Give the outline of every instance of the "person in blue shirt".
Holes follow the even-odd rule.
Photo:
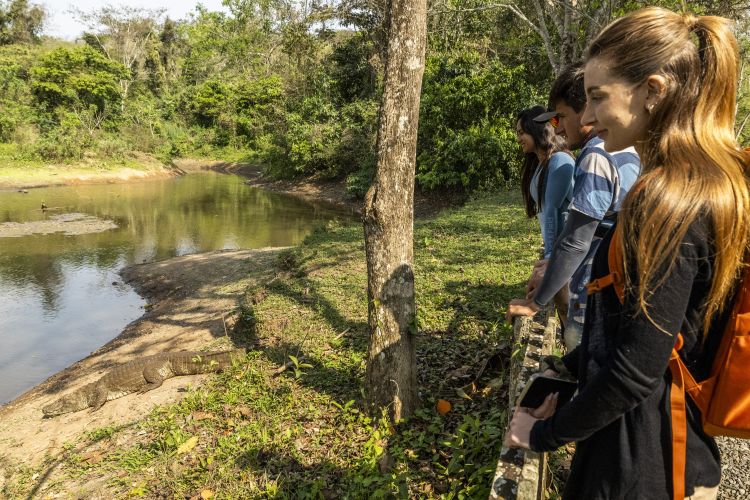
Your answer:
[[[556,135],[552,124],[535,122],[534,118],[545,112],[545,107],[536,106],[519,112],[516,127],[517,139],[524,154],[521,186],[527,216],[532,217],[536,215],[540,223],[543,241],[543,257],[546,259],[550,257],[555,242],[564,226],[573,190],[574,160],[571,154],[565,150],[565,142],[561,137]]]

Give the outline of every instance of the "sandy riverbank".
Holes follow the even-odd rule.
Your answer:
[[[130,162],[134,166],[122,165],[102,165],[89,161],[71,165],[59,164],[37,165],[0,165],[0,190],[11,190],[28,189],[41,187],[89,184],[106,184],[145,181],[171,177],[181,174],[178,169],[163,164],[152,157],[144,155]]]
[[[109,402],[96,412],[82,411],[48,419],[42,417],[41,408],[59,397],[99,378],[113,367],[139,357],[169,351],[210,349],[219,350],[230,347],[232,342],[227,336],[237,318],[235,314],[237,299],[255,280],[268,279],[279,249],[268,248],[252,250],[221,251],[183,256],[159,262],[131,266],[122,270],[123,279],[151,302],[147,312],[129,326],[117,337],[87,357],[53,376],[0,409],[0,457],[26,465],[37,465],[46,457],[53,457],[61,452],[66,442],[73,442],[84,432],[104,427],[126,425],[143,417],[155,406],[176,401],[188,386],[199,383],[204,376],[175,377],[166,381],[162,387],[144,394],[134,394]]]

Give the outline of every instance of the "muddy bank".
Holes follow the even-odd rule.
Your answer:
[[[120,335],[87,357],[53,376],[0,409],[0,457],[7,461],[29,465],[39,464],[45,457],[53,457],[61,452],[66,442],[73,442],[84,432],[112,425],[125,425],[142,418],[155,406],[177,401],[187,387],[200,383],[206,376],[175,377],[167,380],[162,387],[143,394],[132,394],[107,403],[95,413],[86,410],[48,419],[42,418],[41,407],[97,379],[113,367],[143,356],[169,351],[192,350],[222,350],[232,345],[227,336],[236,320],[236,305],[241,294],[256,281],[270,278],[280,248],[266,248],[254,250],[220,251],[183,256],[159,262],[132,266],[122,270],[123,279],[134,286],[138,292],[150,301],[145,314],[126,328]],[[0,478],[4,474],[0,462]]]
[[[0,238],[7,237],[19,237],[33,235],[37,234],[42,235],[60,232],[66,235],[78,235],[95,233],[117,228],[117,224],[110,220],[101,219],[97,217],[79,213],[64,213],[62,214],[51,215],[49,219],[45,220],[32,221],[20,223],[16,222],[10,222],[0,223]]]
[[[325,203],[344,208],[358,214],[362,213],[363,201],[352,196],[346,191],[346,184],[344,180],[334,181],[314,178],[285,180],[274,180],[266,178],[262,175],[262,167],[246,163],[195,159],[180,159],[173,162],[174,166],[182,172],[206,170],[211,170],[239,175],[245,177],[247,185],[269,191],[291,195],[315,203]],[[458,191],[448,190],[437,192],[422,192],[416,188],[414,195],[414,213],[416,218],[432,217],[444,209],[463,205],[467,200],[467,195]]]

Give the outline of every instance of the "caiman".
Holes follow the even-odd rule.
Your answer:
[[[79,411],[89,407],[95,412],[107,402],[135,392],[144,393],[161,386],[164,380],[174,376],[218,372],[231,366],[233,361],[241,359],[247,354],[245,348],[219,352],[175,352],[158,354],[137,359],[116,367],[97,381],[86,385],[41,409],[46,417],[52,417],[66,413]]]

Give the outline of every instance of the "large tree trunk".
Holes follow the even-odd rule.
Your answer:
[[[415,314],[413,256],[413,200],[419,106],[426,46],[426,0],[389,0],[388,5],[388,47],[378,135],[378,160],[374,180],[365,198],[364,221],[368,274],[368,284],[370,341],[365,387],[367,400],[374,412],[386,407],[391,420],[397,421],[411,414],[418,404],[415,351],[414,346]]]

